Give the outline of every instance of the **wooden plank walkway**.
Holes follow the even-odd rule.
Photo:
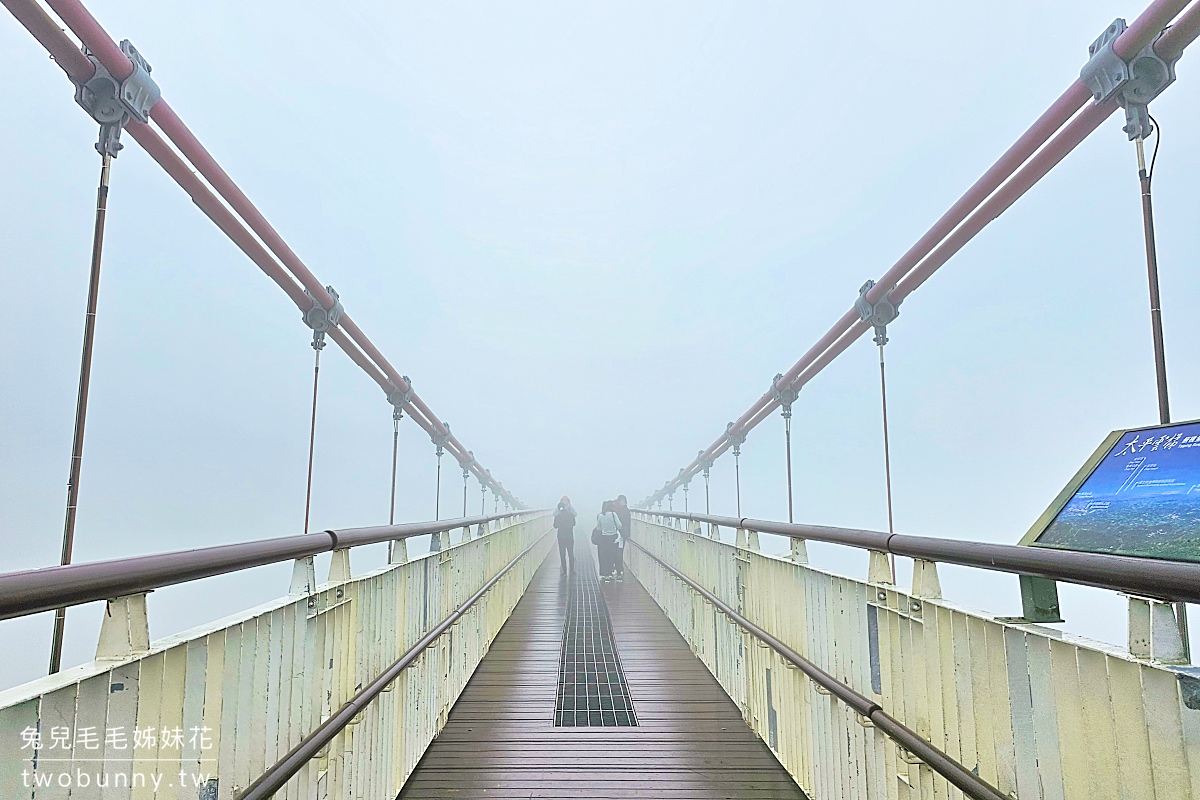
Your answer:
[[[628,576],[628,583],[603,585],[619,653],[637,715],[638,727],[553,727],[567,593],[555,550],[547,559],[452,710],[447,725],[431,745],[401,794],[402,798],[667,798],[674,800],[733,798],[805,798],[762,741],[746,726],[738,710],[641,585]],[[592,549],[581,541],[577,546],[581,569],[592,569],[584,554]]]

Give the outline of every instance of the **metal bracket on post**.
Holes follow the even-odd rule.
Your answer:
[[[1064,622],[1061,614],[1056,581],[1039,576],[1019,575],[1020,589],[1022,605],[1022,617],[999,617],[997,621],[1019,624],[1035,623],[1039,624]]]
[[[734,430],[734,422],[729,422],[726,429],[725,436],[732,446],[732,452],[735,458],[739,457],[741,452],[741,445],[745,443],[746,439],[746,432],[739,430]]]
[[[388,382],[389,390],[387,400],[394,407],[393,418],[397,422],[403,418],[403,412],[410,404],[415,394],[411,379],[407,375],[401,376],[408,387],[407,391],[401,391],[389,378]]]
[[[390,542],[389,557],[389,563],[394,565],[407,563],[408,559],[407,544],[406,539],[397,539]]]
[[[431,434],[431,440],[436,448],[436,455],[439,459],[443,455],[445,447],[449,442],[450,438],[450,432],[448,423],[443,423],[446,429],[446,433],[437,433]]]
[[[1178,57],[1170,61],[1161,58],[1153,49],[1157,38],[1148,44],[1128,61],[1123,60],[1113,50],[1113,44],[1127,28],[1126,21],[1118,17],[1089,47],[1089,60],[1080,71],[1080,80],[1091,90],[1095,103],[1101,103],[1115,97],[1125,110],[1126,123],[1123,128],[1130,141],[1146,137],[1152,132],[1147,105],[1175,80],[1175,67]]]
[[[876,284],[874,280],[867,280],[859,291],[859,296],[853,306],[859,314],[861,321],[872,325],[875,332],[874,343],[881,346],[887,344],[886,326],[895,320],[899,314],[898,304],[891,301],[890,290],[881,298],[873,304],[867,299],[867,295]]]
[[[96,660],[117,660],[147,653],[149,648],[148,616],[146,602],[146,593],[118,597],[107,601],[96,651]]]
[[[332,286],[325,286],[326,290],[334,300],[334,307],[327,309],[305,288],[304,293],[312,301],[312,307],[303,314],[304,323],[313,330],[313,349],[319,351],[324,348],[326,334],[329,330],[337,327],[343,314],[344,310],[337,293]]]
[[[315,574],[315,562],[312,556],[294,560],[292,576],[288,595],[306,595],[310,597],[310,608],[312,605],[311,598],[315,592],[317,584]]]
[[[871,550],[869,554],[868,577],[867,579],[868,583],[884,585],[892,585],[893,581],[890,561],[887,553],[881,551]]]
[[[778,385],[784,374],[779,373],[772,379],[771,390],[771,394],[773,399],[780,404],[782,417],[788,420],[792,415],[792,406],[798,397],[799,391],[791,384],[781,390]]]
[[[942,597],[940,581],[937,570],[937,566],[935,562],[918,559],[914,559],[913,564],[912,590],[911,596],[917,598],[936,600]]]
[[[120,133],[132,118],[144,123],[148,122],[150,109],[160,100],[161,92],[155,81],[150,77],[151,67],[127,39],[120,42],[120,50],[133,64],[133,72],[122,81],[117,81],[94,54],[85,47],[82,51],[95,68],[92,77],[76,86],[75,100],[100,126],[99,139],[95,147],[100,154],[115,158],[123,146],[120,142]]]
[[[1129,610],[1128,643],[1130,655],[1164,664],[1186,664],[1188,660],[1172,604],[1138,597],[1129,597]]]
[[[351,577],[350,552],[348,548],[333,550],[328,573],[328,583],[333,584],[340,584],[349,581]]]
[[[793,563],[805,565],[809,563],[806,544],[806,540],[797,538],[790,538],[790,549],[789,558]]]

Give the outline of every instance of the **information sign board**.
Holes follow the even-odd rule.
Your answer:
[[[1200,562],[1200,420],[1145,428],[1115,431],[1103,443],[1024,538],[1021,543],[1080,551]]]

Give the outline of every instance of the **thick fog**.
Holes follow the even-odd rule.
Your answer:
[[[879,277],[1077,76],[1091,42],[1115,16],[1135,17],[1142,2],[707,3],[177,3],[92,0],[90,9],[115,37],[134,41],[175,110],[398,369],[493,474],[529,506],[546,506],[567,493],[585,515],[619,492],[640,501],[708,445],[849,308],[864,280]],[[1136,160],[1116,115],[903,304],[887,349],[896,530],[908,533],[1016,543],[1109,430],[1157,422]],[[313,350],[297,309],[129,138],[113,169],[75,558],[84,561],[300,533],[303,525]],[[5,79],[0,86],[0,274],[7,324],[0,348],[0,572],[58,563],[98,170],[94,124],[72,100],[72,86],[30,35],[5,13],[0,28]],[[877,353],[866,336],[802,391],[793,418],[797,520],[886,530]],[[1164,131],[1154,179],[1167,357],[1175,419],[1200,417],[1199,226],[1200,55],[1181,59],[1178,82],[1151,106]],[[387,522],[393,420],[382,392],[334,346],[323,354],[311,526],[344,527]],[[172,633],[285,593],[290,566],[279,565],[158,591],[149,597],[152,638]],[[743,515],[787,519],[782,420],[776,414],[750,435],[740,460]],[[434,517],[435,447],[408,419],[401,425],[398,518]],[[0,624],[0,688],[44,675],[52,620],[45,614]],[[1122,644],[1126,626],[1123,597],[1062,586],[1065,629]],[[943,568],[946,598],[1000,614],[1020,613],[1016,577]],[[65,665],[92,657],[102,604],[69,612]],[[814,564],[865,578],[866,553],[811,544]],[[735,513],[733,462],[727,454],[712,470],[712,512]],[[461,512],[462,476],[448,457],[442,467],[442,516]],[[383,563],[382,546],[354,552],[355,570]],[[688,506],[703,508],[703,484],[693,483]],[[470,483],[469,511],[479,510],[479,485]]]

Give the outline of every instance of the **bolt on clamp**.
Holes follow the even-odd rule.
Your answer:
[[[899,314],[899,302],[892,302],[890,290],[876,302],[872,303],[867,299],[867,295],[876,284],[873,280],[867,280],[859,291],[859,296],[854,305],[855,310],[859,313],[861,321],[872,325],[875,332],[873,340],[877,345],[882,346],[889,342],[886,333],[886,326],[897,318]]]
[[[415,394],[411,379],[406,375],[401,377],[409,389],[403,392],[388,378],[388,383],[389,389],[387,398],[389,403],[394,406],[393,418],[396,422],[403,418],[403,411],[411,402]]]
[[[1113,44],[1127,28],[1126,21],[1118,17],[1089,47],[1089,60],[1080,71],[1080,80],[1091,90],[1095,103],[1101,103],[1115,97],[1126,112],[1126,123],[1123,128],[1130,140],[1143,139],[1152,132],[1147,105],[1175,80],[1175,65],[1179,56],[1167,62],[1153,50],[1157,37],[1126,62],[1113,51]]]
[[[782,416],[786,419],[791,417],[792,413],[791,409],[793,404],[798,397],[799,391],[791,384],[784,388],[779,388],[779,381],[783,378],[783,373],[779,373],[772,379],[771,388],[771,394],[773,399],[780,404]]]
[[[150,77],[151,67],[127,39],[120,42],[120,50],[133,63],[133,72],[122,81],[117,81],[86,46],[81,50],[95,68],[91,78],[76,85],[75,100],[83,108],[100,124],[100,134],[96,146],[97,153],[115,158],[123,146],[120,142],[120,133],[132,118],[143,123],[149,122],[149,111],[162,96],[159,87]]]
[[[313,330],[313,349],[319,351],[324,348],[326,334],[329,330],[337,327],[342,317],[344,310],[337,293],[332,286],[325,286],[326,290],[334,300],[333,308],[326,309],[314,295],[305,288],[304,293],[312,302],[311,308],[303,313],[303,319],[306,325]]]

